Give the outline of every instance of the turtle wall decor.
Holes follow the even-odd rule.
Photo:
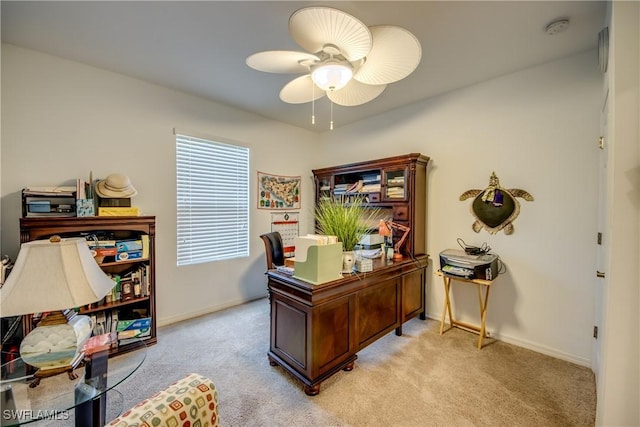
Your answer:
[[[519,214],[520,210],[520,204],[516,198],[520,197],[527,201],[534,201],[533,196],[526,191],[519,189],[506,189],[500,186],[499,179],[493,171],[489,180],[489,185],[485,190],[475,189],[468,190],[461,194],[459,198],[461,202],[473,197],[474,199],[471,205],[471,213],[476,219],[471,228],[478,234],[483,227],[491,234],[495,234],[501,230],[507,235],[513,234],[514,230],[513,222]]]

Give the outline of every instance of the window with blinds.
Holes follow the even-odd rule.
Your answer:
[[[242,147],[189,136],[176,133],[177,205],[177,265],[180,266],[245,257],[249,256],[249,148]]]

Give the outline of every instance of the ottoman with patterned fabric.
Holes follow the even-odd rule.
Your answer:
[[[199,374],[192,373],[163,390],[136,405],[108,424],[109,427],[154,427],[158,426],[167,427],[210,427],[219,426],[218,413],[218,397],[216,389],[211,380]]]

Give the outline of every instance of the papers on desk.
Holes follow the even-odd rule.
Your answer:
[[[285,266],[276,266],[276,270],[281,273],[289,275],[293,275],[294,273],[294,268]]]
[[[308,234],[305,236],[300,236],[295,239],[295,256],[296,262],[305,262],[307,258],[308,249],[312,246],[322,246],[337,243],[337,236],[316,235]]]
[[[376,248],[378,249],[368,249],[358,250],[356,251],[356,255],[360,255],[364,258],[373,259],[381,257],[382,253],[382,249],[380,248]]]

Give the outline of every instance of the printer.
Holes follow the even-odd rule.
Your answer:
[[[443,273],[453,276],[463,277],[467,279],[473,279],[492,280],[497,277],[499,268],[497,255],[493,254],[469,255],[464,250],[448,249],[439,253],[440,261],[440,268]]]

